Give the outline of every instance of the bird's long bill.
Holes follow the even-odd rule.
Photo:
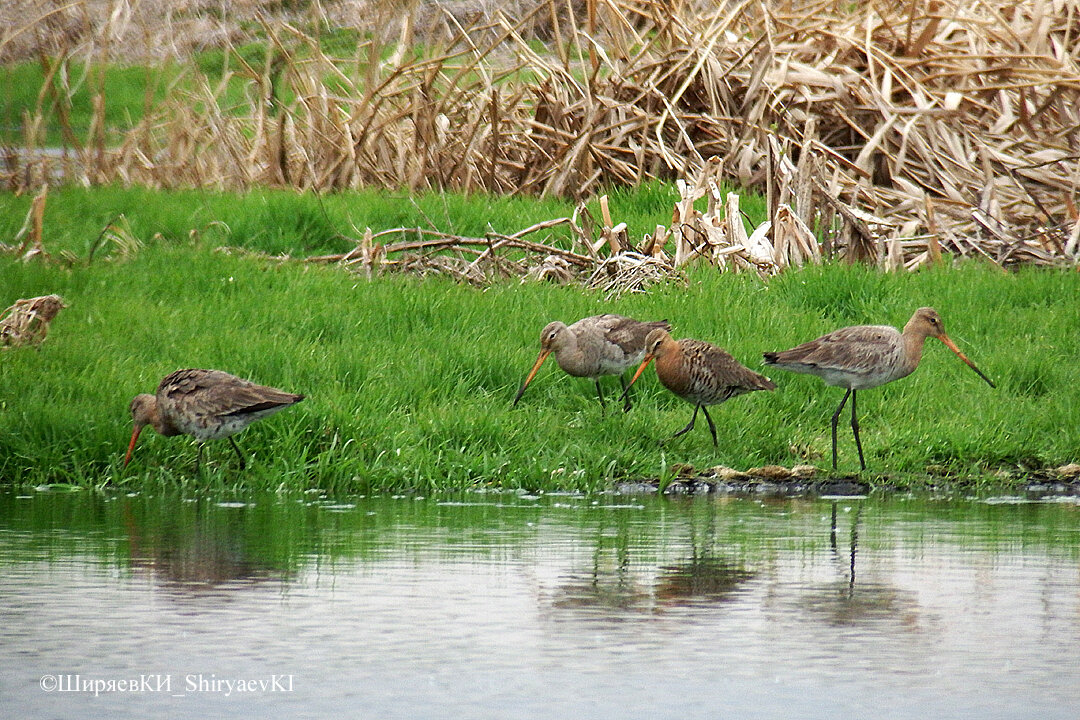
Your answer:
[[[131,459],[134,448],[140,433],[142,430],[142,426],[137,425],[134,429],[124,461],[124,468],[126,468]]]
[[[654,358],[652,354],[647,354],[624,391],[620,398],[620,402],[625,401],[626,398],[630,389],[648,365]]]
[[[513,402],[514,407],[518,403],[524,392],[551,351],[542,349],[534,365],[521,386]]]
[[[991,380],[968,358],[964,354],[948,336],[942,334],[939,339],[965,363],[992,387],[996,388],[995,383]]]

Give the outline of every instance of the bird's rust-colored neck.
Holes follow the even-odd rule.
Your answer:
[[[667,334],[656,347],[653,354],[656,360],[657,372],[664,375],[669,375],[682,372],[684,363],[684,356],[681,344]]]

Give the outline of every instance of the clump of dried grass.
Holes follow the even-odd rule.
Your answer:
[[[1080,216],[1076,201],[1080,162],[1080,44],[1076,43],[1077,0],[1017,4],[1003,0],[856,4],[743,0],[717,5],[634,0],[570,3],[543,0],[509,14],[485,6],[471,15],[439,3],[413,3],[397,10],[397,36],[378,33],[349,60],[323,54],[316,36],[288,18],[261,21],[270,46],[264,62],[254,67],[238,60],[230,78],[248,83],[249,105],[226,107],[224,83],[202,82],[195,94],[178,92],[112,147],[88,141],[82,149],[81,180],[242,189],[258,183],[328,191],[369,185],[588,197],[606,185],[694,177],[710,166],[712,175],[768,193],[769,226],[747,235],[708,184],[691,190],[708,195],[711,211],[700,218],[678,218],[661,239],[675,242],[675,266],[693,257],[766,274],[828,254],[899,270],[939,261],[944,254],[984,257],[1001,265],[1076,263],[1080,257]],[[418,60],[406,51],[421,13],[440,14],[453,37]],[[392,4],[374,2],[371,16],[384,25]],[[27,175],[16,158],[7,183],[17,187]],[[328,3],[323,22],[341,18],[339,4]],[[654,236],[651,251],[665,246]],[[536,37],[552,39],[543,50]]]
[[[680,268],[697,259],[710,262],[721,271],[753,271],[764,279],[787,267],[822,260],[817,240],[787,204],[779,207],[775,221],[766,221],[747,234],[737,193],[721,193],[715,163],[708,163],[692,182],[678,181],[681,197],[674,203],[670,229],[661,226],[635,244],[629,237],[625,223],[613,223],[606,194],[600,198],[601,223],[592,231],[595,222],[582,204],[573,216],[544,221],[507,236],[490,232],[483,238],[472,238],[418,228],[399,228],[373,233],[368,228],[351,252],[305,258],[307,262],[338,263],[369,277],[388,271],[405,271],[421,274],[443,274],[481,286],[502,278],[519,277],[524,281],[576,282],[600,291],[609,299],[626,293],[643,292],[653,284],[685,281]],[[563,225],[569,226],[575,250],[567,251],[551,243],[525,239],[529,235]],[[706,211],[697,210],[694,203],[707,195]],[[400,237],[398,242],[378,243],[378,239]],[[674,256],[666,251],[670,240],[675,246]]]
[[[0,349],[28,345],[38,348],[47,335],[50,323],[66,305],[59,295],[52,294],[26,299],[19,299],[0,316]]]

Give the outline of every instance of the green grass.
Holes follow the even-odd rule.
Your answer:
[[[44,145],[60,145],[64,140],[63,130],[64,118],[78,142],[86,144],[94,110],[91,98],[98,93],[100,81],[104,83],[105,109],[104,119],[109,141],[115,142],[119,133],[134,127],[145,114],[147,106],[154,107],[163,101],[167,91],[180,75],[180,67],[168,63],[158,67],[89,65],[69,60],[56,75],[52,83],[58,97],[63,98],[63,106],[57,109],[54,97],[45,92],[42,99],[42,109],[45,126]],[[0,96],[0,142],[18,144],[24,141],[23,131],[24,113],[33,116],[45,81],[45,71],[39,62],[24,62],[0,66],[0,85],[6,89]]]
[[[550,359],[515,409],[510,402],[537,353],[539,331],[548,321],[608,312],[672,321],[676,334],[713,341],[759,370],[762,351],[783,349],[845,324],[902,323],[921,305],[937,306],[953,339],[999,386],[993,391],[940,344],[930,340],[920,368],[912,377],[858,396],[868,479],[903,484],[924,482],[927,470],[976,483],[992,481],[997,470],[1034,470],[1080,460],[1080,273],[1029,269],[1007,274],[978,263],[914,274],[885,274],[864,267],[824,266],[789,273],[765,283],[751,276],[720,275],[705,266],[690,272],[688,287],[671,286],[612,302],[576,288],[510,282],[481,291],[446,280],[388,276],[369,282],[339,269],[215,252],[226,243],[274,253],[348,250],[340,229],[419,224],[465,234],[482,234],[488,223],[503,232],[570,211],[568,205],[484,197],[333,195],[322,200],[283,191],[235,195],[107,189],[56,191],[48,200],[45,226],[48,251],[67,250],[84,260],[70,267],[0,258],[0,307],[20,298],[58,291],[68,302],[42,348],[0,352],[0,477],[8,483],[138,484],[182,481],[217,487],[435,490],[492,483],[509,487],[601,489],[620,479],[671,477],[669,468],[685,462],[701,469],[720,464],[742,469],[766,464],[830,466],[829,419],[843,392],[810,377],[770,370],[779,390],[736,398],[712,411],[722,442],[714,450],[705,424],[661,448],[658,442],[686,424],[693,408],[659,387],[652,369],[635,386],[636,407],[627,415],[615,409],[616,380],[604,380],[612,409],[602,414],[590,382],[568,377]],[[238,438],[253,459],[241,474],[226,443],[210,444],[203,474],[193,476],[194,448],[187,439],[144,434],[128,472],[119,468],[130,431],[129,400],[179,367],[211,367],[308,395],[307,401],[249,429]],[[121,212],[146,246],[128,259],[101,250],[89,266],[84,259],[105,222]],[[613,194],[613,213],[647,228],[665,206],[654,186],[642,196]],[[8,239],[21,224],[30,198],[0,197],[0,238]],[[859,466],[846,420],[840,434],[841,473]]]
[[[269,63],[280,71],[289,65],[281,63],[282,53],[270,40],[260,38],[231,47],[208,48],[187,60],[145,65],[92,62],[49,56],[50,67],[62,62],[47,86],[49,74],[41,61],[25,61],[0,65],[0,143],[20,146],[26,142],[24,122],[40,114],[43,134],[33,139],[39,147],[88,143],[94,116],[93,98],[100,93],[105,97],[103,121],[106,143],[116,144],[149,113],[159,112],[167,98],[201,110],[207,100],[206,87],[221,95],[217,101],[224,113],[251,114],[251,98],[260,94],[247,68],[261,75]],[[368,38],[353,29],[339,28],[329,31],[321,29],[318,36],[319,50],[355,79],[363,75],[355,65],[368,57],[366,52],[357,57],[357,51]],[[299,40],[288,45],[289,58],[301,63],[315,54],[315,48]],[[286,106],[297,100],[294,87],[278,78],[275,88],[276,99]],[[350,95],[354,91],[335,74],[328,74],[324,79],[328,86]],[[419,61],[437,51],[419,44],[410,49],[409,58]],[[387,60],[396,49],[393,44],[379,46],[380,60]],[[520,70],[500,77],[525,77],[528,71]],[[219,84],[228,75],[224,89]],[[262,35],[261,29],[254,29],[255,35]],[[455,72],[451,64],[446,72]]]
[[[123,216],[133,235],[152,245],[156,236],[168,242],[186,242],[194,229],[207,244],[232,245],[272,254],[306,255],[349,251],[367,226],[376,231],[400,227],[433,229],[469,237],[483,237],[486,232],[513,233],[535,223],[574,214],[574,204],[568,200],[494,196],[485,194],[459,195],[432,193],[420,195],[372,190],[317,196],[282,190],[257,190],[242,195],[202,190],[163,191],[106,186],[89,189],[68,187],[50,190],[45,209],[45,245],[50,252],[66,251],[86,258],[105,226]],[[662,183],[653,181],[635,190],[611,190],[609,205],[614,222],[627,222],[631,239],[638,243],[646,232],[653,233],[657,224],[670,225],[672,203],[679,198],[676,190]],[[33,197],[0,194],[0,242],[8,241],[22,228]],[[564,225],[529,237],[533,240],[569,247],[571,233]],[[764,218],[764,205],[749,195],[743,205],[757,223]],[[588,204],[597,224],[602,220],[598,200]]]
[[[318,196],[284,190],[257,190],[243,194],[198,190],[161,191],[135,187],[102,186],[90,189],[67,186],[50,190],[44,215],[45,245],[50,252],[66,251],[85,258],[99,241],[103,228],[123,217],[132,234],[145,242],[187,242],[193,231],[208,244],[237,246],[271,254],[306,255],[349,251],[369,226],[374,232],[394,228],[425,228],[468,237],[483,237],[487,232],[512,233],[539,222],[573,215],[574,203],[561,199],[431,193],[419,195],[372,190]],[[638,243],[659,224],[670,225],[672,204],[679,198],[676,189],[656,180],[633,189],[610,189],[609,208],[615,223],[626,222],[631,240]],[[9,242],[24,224],[33,197],[0,194],[0,242]],[[570,230],[564,225],[532,235],[528,239],[570,248]],[[755,225],[765,218],[764,200],[746,193],[741,206]],[[602,222],[599,201],[594,198],[587,207],[597,223]],[[385,243],[401,238],[384,238]]]
[[[224,112],[251,113],[250,87],[254,80],[246,74],[244,64],[261,74],[267,63],[268,45],[264,40],[226,49],[209,49],[191,58],[190,62],[166,61],[157,65],[130,65],[114,63],[89,63],[66,59],[51,79],[52,93],[46,84],[47,72],[41,62],[23,62],[0,65],[0,86],[6,89],[0,96],[0,143],[24,144],[24,118],[35,116],[40,108],[44,135],[36,139],[39,145],[56,146],[69,143],[71,138],[65,136],[65,125],[78,143],[87,144],[94,116],[93,98],[102,90],[105,99],[103,120],[107,143],[119,143],[123,133],[135,127],[148,113],[159,112],[163,103],[170,98],[199,109],[206,103],[206,86],[221,94],[218,101]],[[348,35],[334,33],[327,36],[329,44],[336,49],[347,47]],[[289,87],[278,87],[278,99],[287,105],[296,99]],[[227,73],[229,78],[223,89],[218,86]],[[61,59],[53,57],[48,63],[58,63]]]

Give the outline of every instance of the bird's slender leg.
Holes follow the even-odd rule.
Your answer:
[[[714,447],[718,447],[717,432],[714,424],[705,406],[701,406],[702,411],[704,415],[707,420],[714,444]]]
[[[595,380],[595,384],[600,403],[603,410],[606,410],[606,405],[603,394],[600,382],[598,378]]]
[[[856,412],[856,391],[851,389],[851,426],[853,431],[862,471],[866,469],[859,433],[859,429]]]
[[[666,442],[674,439],[684,434],[693,429],[698,411],[701,406],[695,405],[694,411],[691,419],[688,425],[683,428],[670,437]]]
[[[629,412],[632,406],[630,401],[629,394],[629,388],[626,382],[624,374],[619,376],[621,385],[623,389],[623,396],[625,399],[624,412]]]
[[[849,388],[845,394],[839,406],[833,416],[831,421],[832,437],[832,446],[833,468],[835,471],[837,468],[837,431],[838,419],[849,397],[853,391]]]
[[[229,440],[239,459],[240,465],[240,469],[243,470],[246,468],[246,462],[242,453],[240,449],[234,439],[230,435]]]

